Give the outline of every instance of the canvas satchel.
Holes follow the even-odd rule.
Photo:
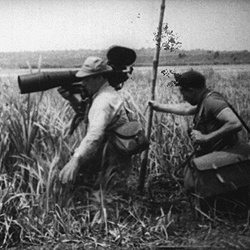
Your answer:
[[[134,121],[129,121],[112,131],[110,138],[110,141],[112,145],[116,148],[119,153],[123,155],[130,156],[140,153],[145,150],[149,147],[149,141],[146,136],[140,122]]]
[[[185,169],[184,179],[184,183],[185,187],[188,191],[193,192],[200,197],[204,198],[234,190],[249,185],[250,181],[250,145],[246,143],[244,144],[240,144],[222,151],[218,151],[195,158],[191,162]]]

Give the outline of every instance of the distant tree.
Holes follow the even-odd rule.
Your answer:
[[[188,56],[184,53],[179,53],[178,56],[180,59],[187,57]]]
[[[214,59],[219,58],[220,54],[217,50],[214,54]]]

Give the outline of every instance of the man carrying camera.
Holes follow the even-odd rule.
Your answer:
[[[131,166],[131,158],[120,155],[111,144],[107,143],[108,139],[108,135],[107,131],[127,122],[128,118],[121,95],[109,84],[107,75],[112,72],[112,68],[99,57],[92,56],[87,58],[83,64],[81,69],[76,73],[76,77],[79,77],[79,81],[82,80],[82,85],[86,90],[88,94],[92,99],[90,108],[87,117],[87,129],[86,134],[82,141],[67,164],[63,168],[60,172],[59,176],[59,180],[64,184],[71,182],[75,182],[76,179],[81,179],[81,181],[94,182],[98,177],[98,173],[102,172],[115,166],[118,172],[128,172]]]

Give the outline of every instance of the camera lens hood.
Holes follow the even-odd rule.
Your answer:
[[[136,59],[136,55],[135,51],[129,48],[124,47],[115,45],[111,47],[110,47],[107,53],[107,55],[108,63],[115,66],[121,65],[126,66],[128,66],[134,63]]]

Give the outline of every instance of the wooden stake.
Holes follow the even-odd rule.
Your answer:
[[[161,45],[161,41],[162,27],[164,14],[165,6],[165,0],[162,0],[161,6],[160,17],[157,35],[156,38],[156,51],[153,62],[153,72],[151,90],[151,100],[155,100],[155,91],[157,75],[157,71],[159,62],[160,49]],[[146,174],[148,158],[148,150],[144,150],[141,156],[141,166],[139,180],[138,190],[142,196],[144,187]],[[152,122],[153,114],[153,110],[151,106],[150,105],[148,112],[148,117],[146,127],[146,135],[150,141]]]

